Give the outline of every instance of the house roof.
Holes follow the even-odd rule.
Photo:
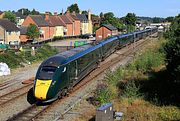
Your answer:
[[[29,28],[25,26],[21,26],[20,29],[20,35],[26,35],[27,31],[27,28]]]
[[[45,26],[49,26],[49,23],[44,20],[43,16],[39,15],[30,15],[30,16],[37,25],[38,26],[42,27]]]
[[[103,26],[110,30],[117,30],[117,28],[109,24],[105,24],[101,25]]]
[[[13,23],[8,20],[4,19],[0,19],[0,26],[1,26],[7,31],[20,31],[18,27]]]
[[[67,25],[63,22],[62,18],[61,20],[59,16],[49,16],[49,22],[50,22],[52,26],[65,26]]]
[[[65,24],[72,24],[73,23],[67,15],[62,15],[60,16],[59,16],[63,21]]]
[[[73,14],[73,13],[69,15],[75,20],[81,20],[75,15],[77,14]]]
[[[88,21],[88,20],[85,14],[80,14],[76,13],[77,18],[81,21]]]
[[[26,17],[26,16],[19,12],[18,12],[13,13],[17,16],[15,17],[18,17],[22,19],[25,19]]]

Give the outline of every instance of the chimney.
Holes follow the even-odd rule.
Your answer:
[[[48,21],[49,19],[49,12],[45,12],[45,20]]]
[[[22,11],[22,15],[24,15],[24,9],[22,9],[21,13]]]
[[[90,22],[91,18],[91,13],[89,8],[88,13],[88,19]]]
[[[56,12],[54,12],[54,16],[57,16],[59,14]]]

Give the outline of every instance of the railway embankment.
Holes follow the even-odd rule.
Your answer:
[[[168,75],[165,70],[165,56],[162,47],[166,41],[164,38],[157,38],[159,39],[154,39],[135,54],[135,57],[130,63],[123,67],[121,66],[117,68],[113,71],[107,71],[105,76],[102,80],[102,83],[98,85],[96,89],[89,99],[90,104],[86,101],[82,101],[82,105],[78,107],[81,109],[84,107],[92,108],[92,104],[94,108],[106,103],[112,102],[115,110],[123,113],[123,118],[121,119],[125,121],[128,120],[156,120],[160,121],[169,120],[180,120],[180,111],[178,107],[178,102],[176,97],[179,95],[175,91],[178,87],[169,83],[167,79]],[[89,115],[95,115],[95,111],[94,113],[92,109],[91,111],[84,111],[83,115],[79,116],[76,120],[83,120],[87,119]],[[81,111],[76,108],[76,112]]]

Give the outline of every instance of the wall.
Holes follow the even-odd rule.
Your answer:
[[[81,22],[79,20],[75,20],[74,25],[74,35],[80,35],[80,30]]]
[[[73,34],[73,24],[66,24],[67,28],[67,34],[65,35],[69,36],[72,36]]]
[[[55,30],[56,28],[55,36],[64,36],[64,27],[62,26],[56,26]]]
[[[0,43],[4,44],[4,30],[0,25]]]
[[[26,35],[20,35],[20,42],[27,42],[27,40],[28,40]]]
[[[110,30],[105,27],[101,27],[97,30],[96,31],[96,40],[100,40],[106,38],[107,38],[107,37],[112,35],[112,32]]]
[[[81,24],[82,34],[88,34],[89,32],[89,28],[88,27],[89,23],[85,22],[82,22]]]
[[[7,37],[6,41],[8,45],[10,43],[8,42],[13,42],[18,41],[19,44],[20,40],[20,37],[19,39],[20,35],[20,31],[17,32],[13,31],[11,32],[6,32]]]

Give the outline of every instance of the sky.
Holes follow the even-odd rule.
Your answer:
[[[90,9],[92,13],[98,15],[102,12],[104,13],[108,12],[112,12],[114,13],[116,17],[122,17],[126,15],[127,13],[132,12],[136,14],[138,16],[155,17],[162,17],[175,16],[179,14],[180,12],[180,1],[178,0],[0,0],[0,9],[1,11],[10,10],[14,10],[16,11],[21,8],[27,8],[31,10],[34,8],[39,11],[42,12],[50,11],[51,12],[59,12],[59,14],[62,10],[66,11],[67,7],[71,5],[72,4],[77,3],[81,11],[82,10],[86,10]]]

